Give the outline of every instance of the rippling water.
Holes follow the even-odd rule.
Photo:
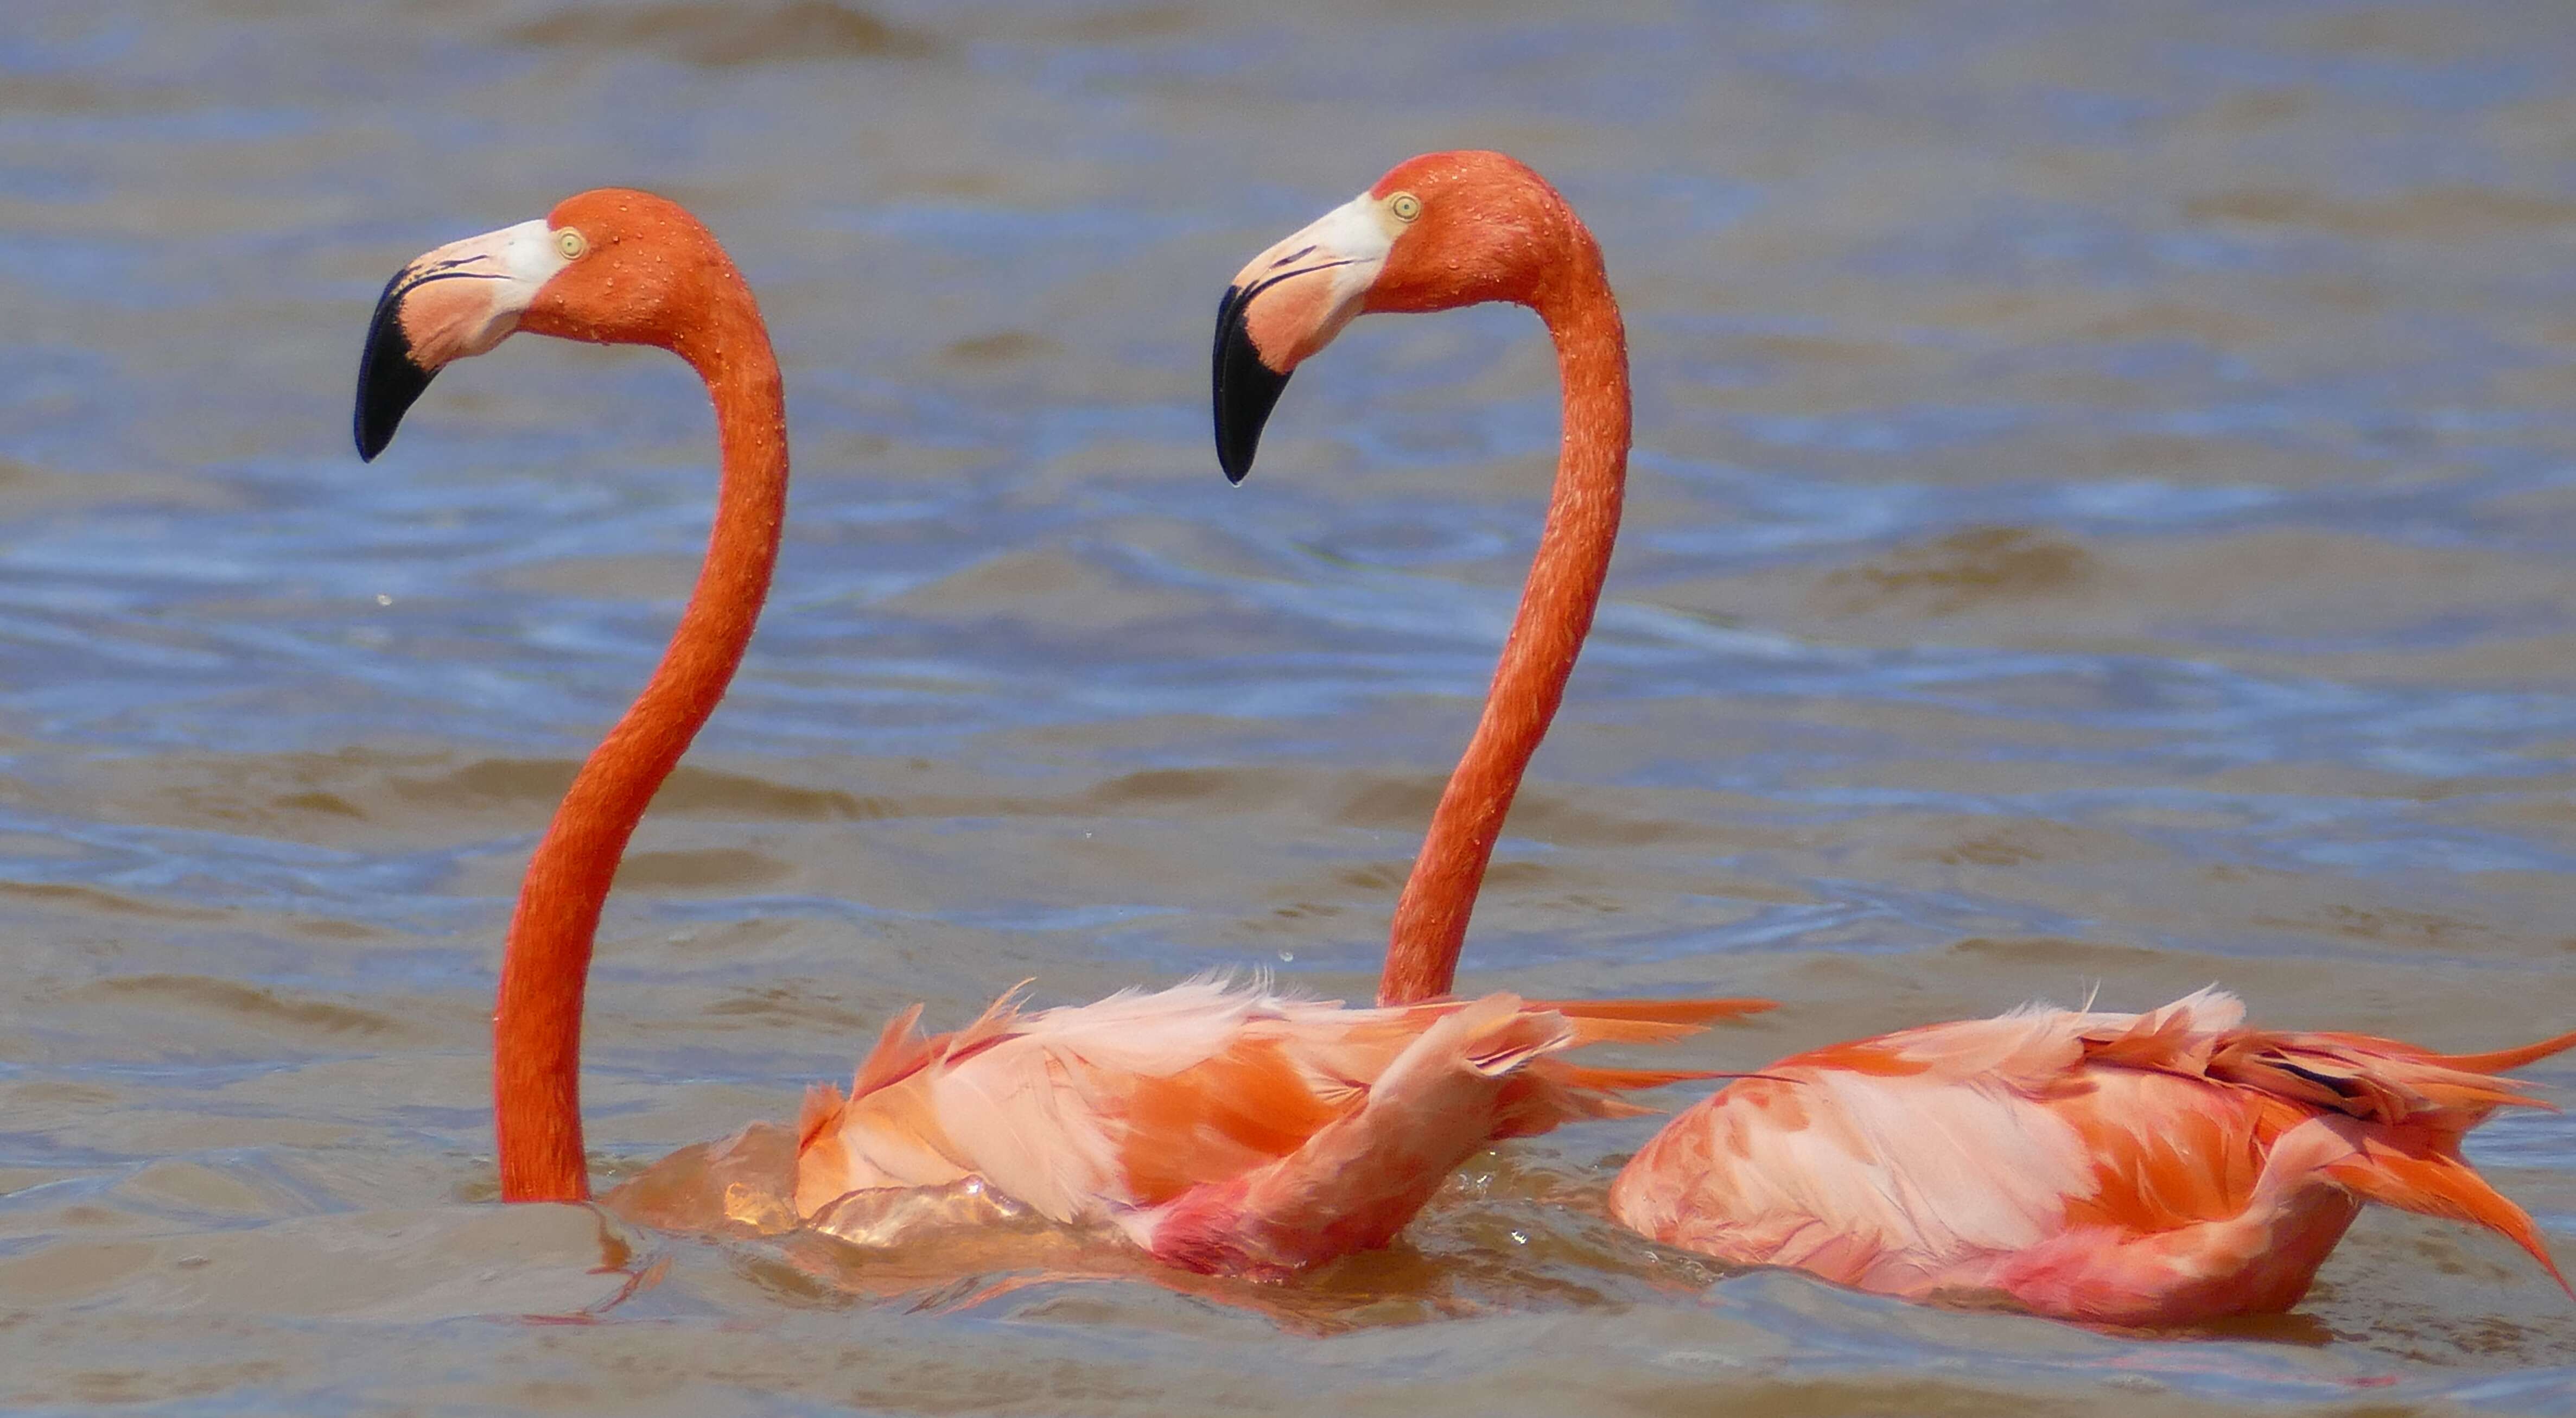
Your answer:
[[[1598,1217],[1606,1178],[1652,1123],[1581,1127],[1471,1165],[1401,1247],[1283,1288],[1035,1278],[997,1257],[986,1290],[877,1272],[821,1245],[674,1242],[579,1209],[491,1207],[485,1018],[515,874],[569,772],[654,660],[705,534],[713,446],[703,399],[675,360],[525,339],[441,379],[376,466],[351,455],[347,398],[372,297],[400,260],[606,182],[654,186],[703,212],[762,291],[787,367],[799,479],[777,595],[734,694],[643,830],[603,930],[587,1087],[603,1174],[791,1109],[910,999],[952,1025],[1024,975],[1052,1002],[1223,965],[1362,997],[1401,870],[1480,693],[1533,541],[1556,435],[1552,361],[1525,312],[1365,322],[1296,381],[1246,487],[1219,479],[1206,434],[1205,343],[1216,296],[1241,260],[1419,149],[1499,145],[1553,176],[1600,232],[1636,340],[1640,443],[1610,604],[1502,849],[1469,948],[1470,982],[1566,993],[1762,993],[1791,1007],[1688,1048],[1706,1067],[2038,997],[2138,1008],[2223,979],[2268,1018],[2475,1048],[2568,1028],[2576,854],[2576,21],[2553,3],[1287,3],[775,0],[12,0],[0,24],[0,916],[0,1406],[68,1412],[1904,1413],[2566,1411],[2576,1400],[2576,1308],[2500,1241],[2405,1215],[2366,1218],[2291,1318],[2161,1339],[1898,1306],[1776,1273],[1724,1274],[1625,1237]],[[2576,1125],[2525,1113],[2480,1133],[2471,1155],[2576,1253]]]

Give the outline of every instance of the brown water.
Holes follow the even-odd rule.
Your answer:
[[[1471,983],[1575,994],[1759,992],[1790,1007],[1682,1051],[1707,1067],[2038,997],[2138,1008],[2220,979],[2269,1019],[2476,1048],[2576,1025],[2576,360],[2576,13],[2559,3],[1492,4],[743,0],[11,0],[0,17],[0,988],[0,1407],[222,1413],[2064,1413],[2566,1411],[2576,1403],[2576,1308],[2500,1241],[2413,1216],[2367,1217],[2292,1318],[2181,1337],[2102,1335],[2016,1317],[1930,1312],[1655,1251],[1598,1218],[1607,1176],[1652,1124],[1588,1126],[1478,1160],[1398,1248],[1282,1288],[1046,1278],[1001,1249],[966,1283],[812,1242],[677,1241],[582,1209],[494,1207],[484,1044],[497,941],[523,856],[570,771],[654,659],[705,532],[713,444],[701,395],[674,360],[526,340],[440,379],[380,464],[351,455],[347,399],[370,302],[399,261],[609,181],[655,186],[705,213],[763,292],[787,365],[799,478],[779,590],[735,693],[646,826],[604,928],[586,1084],[602,1175],[793,1108],[911,999],[951,1026],[1026,975],[1046,1002],[1251,965],[1324,995],[1364,995],[1395,885],[1470,718],[1526,561],[1555,444],[1553,364],[1525,312],[1365,322],[1295,383],[1251,483],[1227,489],[1208,446],[1205,345],[1218,293],[1242,260],[1419,149],[1500,145],[1553,175],[1597,227],[1629,311],[1641,391],[1631,519],[1599,630],[1501,853],[1470,944]],[[2471,1154],[2576,1257],[2576,1124],[2525,1113],[2480,1133]]]

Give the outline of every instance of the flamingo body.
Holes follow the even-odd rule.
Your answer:
[[[885,1205],[919,1189],[979,1188],[1061,1225],[1114,1228],[1160,1260],[1192,1270],[1271,1278],[1390,1241],[1460,1163],[1493,1140],[1543,1132],[1569,1119],[1641,1113],[1614,1094],[1684,1075],[1577,1067],[1553,1056],[1591,1042],[1664,1040],[1752,1006],[1723,1001],[1596,1005],[1528,1003],[1508,994],[1408,1008],[1350,1009],[1202,979],[1154,993],[1127,991],[1095,1004],[1025,1014],[1008,995],[966,1029],[926,1039],[915,1032],[918,1008],[897,1018],[859,1069],[849,1094],[817,1087],[800,1120],[794,1207],[831,1230],[836,1213],[854,1213],[875,1237]]]
[[[2139,1015],[2029,1008],[1991,1019],[1928,1026],[1794,1055],[1686,1110],[1627,1165],[1610,1193],[1613,1216],[1653,1239],[1739,1263],[1790,1266],[1863,1289],[1914,1299],[1996,1298],[2056,1318],[2136,1325],[2184,1323],[2291,1308],[2366,1200],[2476,1223],[2510,1237],[2559,1277],[2529,1216],[2490,1187],[2459,1155],[2460,1138],[2502,1105],[2533,1105],[2500,1071],[2576,1045],[2576,1035],[2483,1056],[2442,1056],[2402,1043],[2352,1034],[2247,1029],[2235,997],[2207,989],[2159,1010]]]

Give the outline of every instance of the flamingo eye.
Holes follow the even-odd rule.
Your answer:
[[[577,260],[584,256],[590,248],[585,236],[576,229],[567,228],[558,231],[555,238],[559,251],[568,260]]]
[[[1397,219],[1409,223],[1417,218],[1421,211],[1421,203],[1415,195],[1406,192],[1396,194],[1390,199],[1389,209]]]

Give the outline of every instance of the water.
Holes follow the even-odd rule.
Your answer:
[[[442,377],[376,466],[349,450],[349,388],[374,293],[401,260],[607,182],[654,186],[703,213],[762,292],[787,368],[798,478],[777,594],[734,694],[645,826],[606,923],[590,1024],[589,1122],[603,1177],[793,1107],[912,999],[951,1026],[1024,975],[1052,1002],[1214,966],[1263,967],[1325,996],[1364,996],[1395,886],[1474,709],[1527,558],[1555,445],[1553,362],[1523,311],[1362,322],[1291,387],[1249,484],[1226,488],[1207,439],[1206,337],[1236,266],[1416,150],[1499,145],[1550,173],[1599,231],[1635,337],[1640,443],[1610,603],[1502,850],[1469,946],[1470,983],[1549,993],[1767,993],[1790,1007],[1681,1051],[1709,1068],[2037,997],[2139,1008],[2221,979],[2269,1019],[2478,1048],[2569,1027],[2576,649],[2576,24],[2561,6],[2506,3],[1384,4],[457,0],[13,0],[0,22],[0,899],[0,1406],[206,1413],[1831,1413],[2564,1412],[2576,1399],[2576,1309],[2503,1242],[2411,1216],[2367,1217],[2294,1317],[2162,1339],[1912,1308],[1655,1251],[1599,1219],[1606,1179],[1652,1124],[1591,1125],[1477,1160],[1400,1247],[1282,1288],[1048,1277],[1005,1256],[963,1284],[860,1264],[822,1244],[678,1242],[581,1209],[492,1207],[485,1037],[497,942],[522,860],[562,784],[657,655],[705,532],[713,441],[701,395],[672,359],[526,339]],[[2526,1113],[2480,1133],[2471,1155],[2576,1252],[2576,1124]]]

